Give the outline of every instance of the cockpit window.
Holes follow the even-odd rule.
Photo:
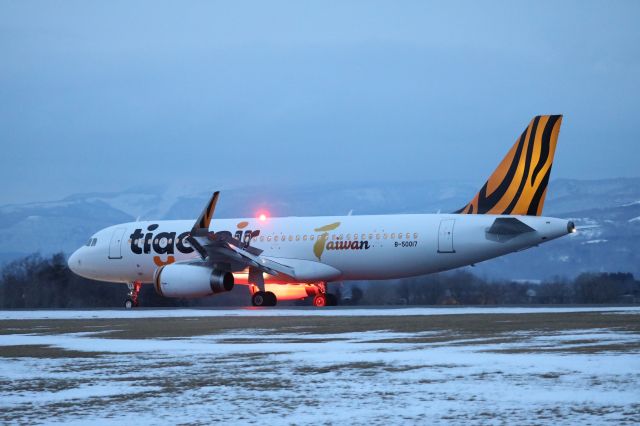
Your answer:
[[[91,246],[95,246],[97,243],[97,238],[93,238],[92,241]]]
[[[92,242],[93,239],[89,239],[85,245],[86,246],[90,246]]]

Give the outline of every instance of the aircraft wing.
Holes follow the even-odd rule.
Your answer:
[[[289,266],[261,257],[262,250],[250,246],[250,238],[246,243],[235,238],[228,231],[210,232],[209,227],[219,196],[219,191],[216,191],[195,223],[187,239],[204,261],[211,264],[234,265],[253,268],[271,275],[295,279],[295,270]]]

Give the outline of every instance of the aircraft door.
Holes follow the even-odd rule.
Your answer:
[[[126,228],[115,228],[112,234],[109,247],[109,251],[108,258],[111,259],[122,259],[121,246],[122,241]]]
[[[455,221],[455,219],[442,219],[439,226],[438,241],[438,253],[453,253],[455,252],[453,244],[453,232]]]

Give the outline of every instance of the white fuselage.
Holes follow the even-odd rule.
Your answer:
[[[242,241],[251,240],[250,245],[264,251],[261,256],[296,269],[296,282],[308,282],[367,279],[372,280],[407,277],[447,270],[475,263],[531,247],[567,234],[571,231],[568,220],[535,216],[513,216],[535,230],[517,235],[497,235],[486,232],[499,215],[422,214],[399,215],[307,217],[224,219],[211,220],[210,232],[227,231]],[[93,236],[88,246],[84,246],[72,254],[68,262],[74,272],[92,279],[114,282],[151,282],[156,269],[163,264],[200,258],[198,253],[179,237],[186,234],[194,224],[193,220],[128,222],[103,229]],[[235,276],[242,277],[242,269],[235,270],[231,264]]]

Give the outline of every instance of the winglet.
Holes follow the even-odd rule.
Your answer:
[[[191,236],[199,236],[208,233],[211,220],[213,216],[215,209],[219,196],[219,191],[215,191],[210,200],[204,209],[195,223],[191,231]]]

